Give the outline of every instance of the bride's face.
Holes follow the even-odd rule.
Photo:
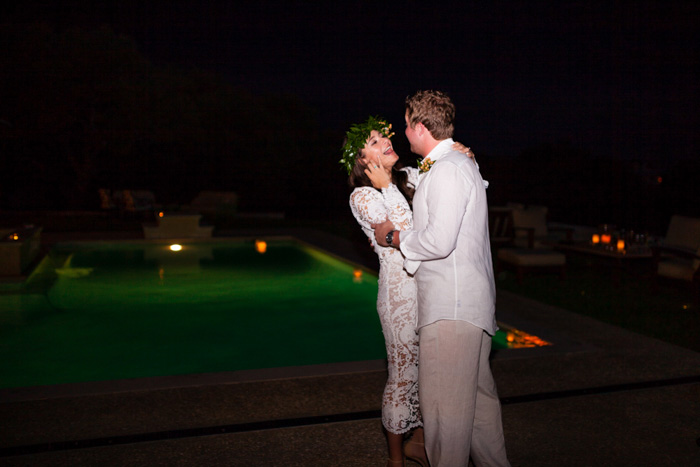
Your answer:
[[[398,156],[394,151],[390,139],[384,136],[376,130],[373,129],[362,152],[362,159],[368,164],[378,165],[378,161],[381,160],[382,165],[387,169],[391,169],[398,160]]]

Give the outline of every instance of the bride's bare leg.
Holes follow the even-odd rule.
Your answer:
[[[403,462],[403,441],[404,437],[403,434],[396,434],[385,431],[387,439],[388,448],[389,454],[389,459],[395,462]]]
[[[414,430],[412,437],[406,444],[405,449],[405,455],[415,461],[426,467],[428,466],[427,453],[426,455],[425,448],[424,431],[422,427],[419,427]]]

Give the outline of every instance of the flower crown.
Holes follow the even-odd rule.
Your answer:
[[[391,124],[387,124],[385,120],[377,116],[374,117],[370,116],[367,121],[361,124],[353,124],[346,133],[346,142],[342,149],[342,157],[339,162],[342,166],[343,165],[349,174],[351,173],[357,157],[367,142],[374,129],[387,138],[391,138],[394,134],[391,130]]]

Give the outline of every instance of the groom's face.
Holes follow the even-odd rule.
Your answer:
[[[420,151],[420,141],[419,136],[416,131],[417,125],[412,127],[409,119],[408,110],[405,115],[405,119],[406,125],[405,134],[410,144],[411,151],[416,154],[424,156]]]

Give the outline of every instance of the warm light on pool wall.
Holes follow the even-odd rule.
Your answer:
[[[362,279],[363,273],[361,269],[354,269],[353,274],[353,282],[358,283],[362,282]]]
[[[256,240],[255,245],[256,251],[261,254],[265,253],[267,249],[267,245],[266,241]]]
[[[619,239],[617,242],[617,248],[618,252],[624,252],[625,248],[625,242],[623,239]]]
[[[174,252],[180,251],[182,250],[182,246],[179,244],[173,244],[169,247],[171,251],[176,251]]]

